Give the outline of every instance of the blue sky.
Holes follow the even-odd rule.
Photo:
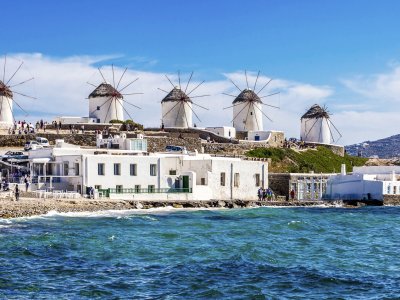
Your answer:
[[[332,113],[334,122],[342,131],[344,143],[359,142],[399,133],[397,125],[386,126],[383,120],[395,122],[398,103],[396,92],[400,92],[400,76],[398,72],[400,56],[400,34],[399,1],[247,1],[66,1],[17,1],[2,2],[2,33],[3,41],[0,45],[0,54],[9,53],[23,59],[34,74],[40,64],[40,59],[48,67],[50,63],[60,68],[60,73],[53,76],[62,78],[66,71],[63,67],[63,62],[73,59],[89,67],[113,64],[122,67],[127,66],[135,72],[149,74],[171,74],[179,70],[185,74],[195,70],[198,80],[204,79],[215,87],[227,78],[243,73],[245,69],[255,72],[259,70],[268,78],[275,78],[285,83],[277,86],[283,95],[277,101],[282,108],[273,125],[264,120],[265,129],[285,130],[289,136],[298,135],[299,125],[297,121],[307,108],[314,102],[327,105]],[[308,102],[306,93],[300,96],[298,102],[295,94],[288,92],[291,87],[301,88],[308,87],[321,89],[321,93],[312,93]],[[153,119],[143,111],[141,118],[157,125],[159,117]],[[38,89],[38,101],[48,103],[49,99],[41,96]],[[145,94],[151,86],[143,83],[140,87]],[[203,104],[212,105],[218,100],[204,100]],[[288,120],[297,119],[293,124],[287,124]],[[51,90],[51,80],[45,86]],[[35,67],[29,66],[30,59],[35,59],[32,63]],[[380,119],[372,124],[371,119]],[[151,101],[145,97],[140,101]],[[35,80],[41,80],[35,73]],[[41,58],[33,56],[39,53]],[[79,113],[84,113],[85,107]]]

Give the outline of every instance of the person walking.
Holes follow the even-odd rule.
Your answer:
[[[16,184],[15,191],[15,197],[16,201],[19,201],[19,191],[18,184]]]

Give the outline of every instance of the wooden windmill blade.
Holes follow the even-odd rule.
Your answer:
[[[233,120],[232,118],[233,126],[239,131],[262,130],[262,119],[264,115],[268,120],[272,121],[270,117],[262,111],[261,105],[279,109],[279,107],[271,104],[263,103],[261,99],[279,94],[279,92],[271,93],[262,97],[259,93],[266,88],[273,79],[269,79],[257,93],[256,89],[260,76],[261,71],[258,71],[256,78],[254,82],[253,89],[250,89],[250,87],[247,69],[245,72],[246,88],[242,90],[232,79],[228,78],[231,82],[240,92],[237,96],[235,96],[229,93],[222,93],[225,95],[235,98],[231,106],[224,107],[223,109],[233,108]],[[236,122],[234,121],[238,118],[244,121]]]
[[[31,92],[26,92],[23,88],[28,88],[27,84],[32,83],[35,78],[30,74],[24,74],[29,73],[26,69],[23,75],[24,68],[24,62],[15,58],[11,58],[11,66],[14,61],[18,66],[14,69],[11,68],[9,59],[5,53],[3,63],[1,80],[0,81],[0,122],[5,126],[10,126],[14,124],[15,118],[14,103],[27,117],[29,114],[18,99],[18,98],[36,100],[38,99],[30,94]]]
[[[88,96],[89,101],[94,101],[93,99],[97,98],[99,102],[95,109],[89,111],[89,115],[98,119],[100,119],[100,122],[107,123],[113,119],[124,120],[124,112],[131,118],[133,117],[124,106],[125,104],[138,109],[142,108],[130,102],[127,98],[129,97],[144,94],[142,93],[129,91],[132,89],[132,85],[140,79],[138,78],[128,81],[124,80],[127,73],[128,68],[124,68],[120,76],[116,76],[116,69],[112,63],[111,68],[111,73],[107,76],[112,78],[112,82],[108,84],[105,74],[100,67],[98,71],[101,77],[102,81],[98,86],[90,82],[87,83],[97,88]],[[105,99],[99,99],[103,97]]]
[[[195,98],[201,98],[210,96],[206,94],[189,96],[190,94],[197,90],[205,81],[203,81],[195,85],[194,88],[190,88],[190,84],[192,80],[194,72],[192,71],[186,83],[182,80],[180,71],[179,70],[177,75],[178,81],[178,85],[175,85],[173,81],[166,74],[165,76],[170,84],[174,87],[169,92],[161,88],[157,88],[161,91],[165,92],[167,95],[161,100],[162,110],[162,123],[166,127],[170,127],[187,128],[192,126],[192,113],[201,123],[201,121],[193,106],[199,107],[206,110],[209,109],[192,101]]]

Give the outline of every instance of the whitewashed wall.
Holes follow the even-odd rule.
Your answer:
[[[250,102],[243,102],[233,107],[233,125],[236,131],[258,131],[263,130],[263,124],[262,105],[259,103],[257,103],[246,105]]]

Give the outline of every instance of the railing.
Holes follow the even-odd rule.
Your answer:
[[[99,189],[98,191],[104,195],[104,196],[109,197],[109,194],[131,194],[150,193],[192,193],[192,188],[142,188],[138,189],[134,188],[125,188],[121,189],[112,188],[108,189]]]

